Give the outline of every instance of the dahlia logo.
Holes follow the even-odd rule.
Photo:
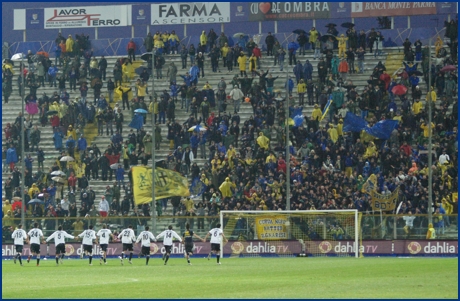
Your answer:
[[[327,253],[332,250],[332,246],[330,242],[326,241],[324,241],[320,243],[318,247],[321,253]]]
[[[158,252],[159,248],[156,244],[151,244],[150,249],[150,254],[156,254]]]
[[[422,249],[421,245],[417,242],[412,242],[408,245],[408,249],[411,254],[418,254],[421,250]]]
[[[244,249],[244,245],[240,242],[234,242],[231,246],[231,248],[233,252],[234,253],[238,254],[242,253]]]
[[[71,256],[75,251],[74,247],[72,245],[68,244],[66,244],[65,247],[65,255],[67,256]]]

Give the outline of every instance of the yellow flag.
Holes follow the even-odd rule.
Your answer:
[[[456,193],[452,193],[452,202],[458,202],[458,192],[454,192]]]
[[[380,211],[378,210],[387,211],[392,211],[396,208],[396,204],[398,200],[399,192],[399,187],[398,187],[390,194],[381,194],[374,191],[371,192],[371,206],[374,211]]]
[[[362,187],[362,188],[361,192],[369,194],[371,194],[372,191],[376,191],[377,187],[377,179],[375,175],[373,174],[371,174]]]
[[[170,170],[156,167],[155,172],[155,198],[156,200],[174,196],[190,196],[188,180],[176,172]],[[136,205],[148,203],[152,201],[152,169],[144,166],[136,166],[132,168],[134,202]]]

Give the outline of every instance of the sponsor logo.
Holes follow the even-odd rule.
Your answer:
[[[30,22],[32,24],[38,24],[39,22],[38,18],[38,14],[32,14],[32,18]]]
[[[139,9],[138,12],[137,20],[145,20],[146,17],[144,9]]]
[[[337,8],[337,12],[338,12],[342,13],[347,12],[347,8],[345,6],[345,2],[339,2],[339,7]]]
[[[231,246],[232,252],[238,254],[242,253],[244,250],[244,245],[240,242],[234,242]]]
[[[237,9],[235,15],[236,16],[240,17],[245,16],[245,12],[243,10],[243,6],[237,6]]]
[[[330,242],[328,241],[323,241],[319,244],[318,248],[319,247],[320,252],[325,254],[332,250],[332,246]]]
[[[230,22],[230,17],[229,13],[230,7],[230,2],[219,2],[215,3],[206,2],[188,4],[184,3],[158,4],[151,4],[152,21],[152,25],[179,24],[213,23],[226,23]]]
[[[451,244],[448,243],[450,242],[436,242],[436,244],[429,242],[428,243],[423,249],[424,252],[430,254],[434,253],[437,254],[454,254],[458,253],[457,246],[455,246]]]
[[[293,19],[316,18],[325,18],[329,17],[329,13],[330,11],[328,2],[252,2],[249,7],[250,13],[250,21],[267,20]]]
[[[416,255],[414,254],[418,254],[421,250],[422,249],[421,245],[417,242],[412,242],[410,243],[409,243],[407,247],[410,253]]]
[[[38,18],[38,14],[32,14],[32,18],[33,20],[37,20]]]
[[[150,250],[150,254],[155,254],[157,253],[159,249],[158,245],[153,243],[152,245],[151,243]]]
[[[358,13],[359,12],[363,12],[363,3],[361,2],[352,2],[352,12]]]
[[[138,16],[143,16],[144,14],[144,9],[139,9],[138,14],[140,15]]]
[[[117,26],[121,24],[121,20],[116,18],[106,18],[102,16],[102,13],[88,13],[86,8],[63,8],[61,9],[52,9],[51,17],[47,18],[45,22],[45,28],[73,27],[88,27],[111,26]],[[50,9],[45,9],[45,16],[50,16]],[[101,10],[92,8],[92,11],[98,12]]]
[[[339,2],[339,8],[344,8],[345,4],[344,2]]]

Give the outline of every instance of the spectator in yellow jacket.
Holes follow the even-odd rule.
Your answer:
[[[68,126],[67,135],[65,136],[69,137],[67,136],[72,136],[73,140],[77,140],[76,137],[76,132],[72,125],[70,125]]]
[[[243,52],[241,52],[239,56],[237,61],[238,61],[240,73],[241,76],[247,75],[246,72],[246,64],[247,58]]]
[[[331,140],[335,143],[337,142],[338,138],[338,134],[337,130],[332,123],[331,125],[330,123],[329,128],[327,131]]]
[[[420,128],[423,129],[423,136],[426,138],[428,138],[430,133],[429,130],[429,125],[427,124],[423,121],[422,122]],[[435,127],[434,123],[431,123],[431,133],[433,133],[434,125]]]
[[[303,106],[304,104],[304,98],[306,91],[306,84],[303,79],[300,79],[300,80],[297,86],[297,92],[299,96],[299,106]]]
[[[71,35],[69,34],[67,39],[66,42],[66,53],[71,54],[73,53],[74,49],[74,45],[75,43]]]
[[[340,34],[342,35],[338,38],[337,37],[338,43],[338,49],[339,49],[338,53],[338,57],[341,58],[343,54],[343,58],[347,57],[346,56],[345,54],[346,50],[346,46],[348,38],[349,37],[345,37],[344,34]]]
[[[423,109],[423,105],[419,99],[415,99],[417,100],[413,103],[412,108],[413,114],[416,115],[420,114],[422,109]]]
[[[203,30],[201,35],[200,36],[200,45],[202,45],[206,46],[207,44],[207,36],[205,31]]]
[[[427,100],[432,100],[430,101],[436,102],[437,98],[437,95],[435,90],[433,86],[431,86],[431,91],[430,91],[428,95],[427,93]]]
[[[443,47],[443,43],[442,39],[438,36],[436,41],[435,44],[435,56],[438,57],[439,52],[442,47]]]
[[[370,157],[374,157],[377,153],[377,149],[373,142],[369,142],[368,147],[367,147],[365,152],[363,156],[363,159],[370,158]]]
[[[342,137],[343,135],[343,119],[339,119],[339,121],[337,125],[337,132],[339,137]]]
[[[232,182],[231,182],[229,177],[226,177],[225,181],[220,185],[219,190],[221,191],[222,197],[222,198],[226,198],[226,197],[230,198],[234,195],[233,194],[231,190],[232,188],[235,189],[236,187],[236,185]]]
[[[320,119],[322,115],[322,113],[317,103],[316,105],[315,103],[314,108],[312,112],[311,118],[316,121]]]
[[[264,136],[263,132],[259,132],[259,137],[257,139],[257,143],[261,149],[268,150],[269,148],[270,139],[265,136]]]

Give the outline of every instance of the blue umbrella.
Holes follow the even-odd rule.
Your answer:
[[[144,114],[149,112],[145,111],[147,110],[141,109],[137,109],[133,112],[138,113],[144,113]]]
[[[33,199],[29,201],[28,204],[44,204],[44,202],[42,200],[38,199]]]

